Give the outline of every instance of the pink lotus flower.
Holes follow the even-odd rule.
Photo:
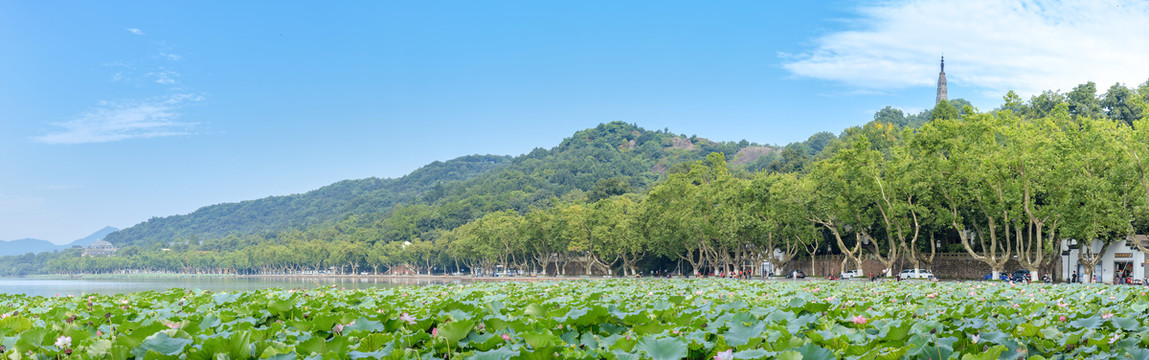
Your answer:
[[[437,327],[432,329],[431,334],[434,337],[438,337],[438,331]]]
[[[933,293],[929,293],[931,294],[927,294],[926,297],[930,299],[933,299],[937,296]]]
[[[715,360],[733,360],[734,358],[732,349],[727,349],[727,350],[719,352],[712,358]]]
[[[336,334],[341,334],[344,328],[344,325],[340,324],[336,324],[333,328],[333,332]]]
[[[971,335],[971,339],[974,344],[977,344],[980,340],[980,334],[974,334],[976,335]]]
[[[502,334],[501,337],[504,341],[511,341],[511,336],[510,336],[507,334]]]
[[[1059,317],[1059,319],[1061,322],[1065,322],[1066,321],[1066,317],[1063,315]]]
[[[56,341],[54,345],[60,348],[66,348],[70,346],[71,344],[71,337],[65,336],[61,336],[56,339]]]
[[[401,314],[403,315],[399,315],[399,320],[405,322],[410,325],[414,325],[415,323],[415,316],[412,316],[406,313]]]
[[[1113,317],[1115,315],[1111,313],[1106,313],[1101,316],[1103,320],[1107,320]]]
[[[862,324],[866,324],[867,320],[866,318],[860,315],[853,317],[851,320],[853,323],[861,325]]]

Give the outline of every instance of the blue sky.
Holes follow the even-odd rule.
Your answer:
[[[946,54],[950,98],[966,98],[985,111],[999,105],[1001,95],[1011,88],[1026,96],[1048,89],[1066,90],[1091,79],[1103,90],[1116,81],[1133,86],[1149,78],[1149,46],[1146,3],[1130,1],[921,1],[882,2],[668,1],[422,1],[305,3],[263,2],[0,2],[0,218],[0,239],[39,238],[63,244],[109,225],[124,228],[153,217],[187,213],[205,205],[308,191],[342,179],[401,176],[428,162],[470,154],[522,154],[536,147],[551,147],[575,131],[616,120],[713,139],[779,144],[800,141],[817,131],[838,131],[870,120],[874,111],[889,105],[915,112],[933,106],[938,56]]]

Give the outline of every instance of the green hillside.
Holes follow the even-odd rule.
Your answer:
[[[555,198],[574,196],[604,197],[620,193],[641,191],[661,180],[676,165],[701,160],[709,153],[720,152],[747,165],[762,167],[777,157],[778,148],[745,142],[716,142],[694,136],[676,135],[666,130],[650,131],[632,124],[613,122],[577,132],[552,149],[538,148],[521,156],[466,156],[444,162],[434,162],[401,178],[344,180],[306,193],[207,206],[189,214],[154,218],[109,235],[106,240],[120,247],[191,242],[234,235],[268,235],[291,229],[304,229],[354,218],[357,223],[366,224],[386,218],[395,205],[441,205],[441,211],[449,212],[451,222],[462,223],[488,212],[508,209],[522,211]],[[614,184],[614,189],[601,188],[607,183]],[[595,192],[600,180],[605,184]]]
[[[189,214],[153,218],[131,227],[108,235],[105,240],[119,247],[200,239],[218,238],[231,234],[262,234],[335,222],[353,215],[382,213],[399,203],[412,201],[437,184],[463,181],[506,166],[512,158],[505,156],[483,155],[470,155],[443,162],[433,162],[401,178],[391,179],[373,178],[341,181],[303,194],[270,197],[254,200],[205,206]]]

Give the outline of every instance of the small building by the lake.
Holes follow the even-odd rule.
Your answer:
[[[1078,258],[1083,246],[1090,246],[1093,253],[1101,253],[1103,246],[1105,250],[1093,272],[1093,281],[1105,283],[1124,282],[1123,279],[1135,279],[1146,281],[1146,266],[1149,262],[1149,256],[1137,246],[1137,242],[1141,242],[1142,246],[1149,246],[1149,236],[1143,235],[1133,235],[1123,240],[1112,241],[1106,248],[1101,240],[1095,240],[1086,245],[1074,240],[1061,240],[1061,250],[1062,270],[1066,277],[1071,279],[1073,274],[1078,274],[1080,282],[1090,282],[1089,279],[1081,279],[1087,272]]]
[[[104,241],[100,240],[92,243],[85,247],[82,256],[89,256],[93,257],[104,256],[110,256],[114,255],[116,249],[111,243]]]

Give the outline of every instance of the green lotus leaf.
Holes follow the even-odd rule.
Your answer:
[[[765,323],[758,323],[752,326],[747,326],[740,323],[730,328],[728,331],[722,334],[726,341],[729,345],[737,347],[748,344],[752,338],[760,338],[761,335],[765,327]]]
[[[775,359],[782,360],[798,360],[807,359],[803,354],[797,351],[792,350],[779,353]]]
[[[525,308],[523,314],[529,316],[540,316],[545,313],[545,309],[541,306],[535,303],[529,303]]]
[[[539,348],[555,346],[561,343],[562,339],[554,335],[549,330],[541,333],[524,333],[520,335],[532,348]]]
[[[344,326],[343,331],[346,332],[357,331],[376,332],[380,332],[385,330],[385,326],[381,322],[368,319],[363,317],[358,317],[351,325]]]
[[[203,360],[214,359],[217,355],[226,356],[229,351],[229,343],[226,338],[218,337],[214,337],[212,338],[204,339],[200,344],[200,348],[189,352],[187,359],[190,360]]]
[[[47,337],[50,332],[49,329],[38,327],[39,328],[34,328],[21,332],[15,345],[20,349],[25,350],[32,350],[37,348],[46,343],[51,343]]]
[[[11,316],[6,318],[0,319],[0,335],[11,335],[20,334],[32,327],[32,322],[23,316]]]
[[[996,345],[982,352],[972,352],[963,354],[961,358],[963,360],[991,360],[998,359],[1001,353],[1007,350],[1004,345]]]
[[[753,349],[749,350],[745,350],[733,352],[734,359],[771,359],[778,358],[780,354],[775,352],[772,352],[760,349]],[[795,351],[794,354],[798,354]]]
[[[240,331],[231,334],[228,340],[228,353],[231,359],[247,359],[253,357],[252,339],[252,333],[249,331]]]
[[[1072,327],[1087,329],[1095,329],[1102,325],[1104,321],[1099,315],[1095,315],[1089,317],[1077,319],[1069,323]]]
[[[240,295],[239,293],[217,293],[212,296],[213,302],[217,305],[223,305],[231,303],[239,299]]]
[[[445,338],[448,343],[455,343],[464,338],[470,333],[474,326],[474,322],[470,320],[463,320],[459,321],[455,321],[439,324],[437,335],[439,337]]]
[[[92,342],[87,348],[86,352],[90,357],[95,358],[100,358],[108,355],[112,345],[111,341],[107,339],[99,339]]]
[[[884,322],[882,330],[885,334],[884,339],[890,341],[897,341],[904,340],[907,336],[910,330],[912,324],[907,322],[905,323],[901,320],[892,320],[894,321]]]
[[[476,352],[468,359],[475,360],[501,360],[510,359],[519,355],[521,351],[513,350],[503,347],[505,348],[501,348],[485,351]]]
[[[644,337],[637,345],[635,349],[645,354],[655,360],[675,360],[684,358],[687,354],[687,346],[685,342],[677,338],[662,338]]]
[[[369,352],[355,351],[348,352],[348,356],[352,359],[382,359],[393,358],[401,353],[396,351],[392,345],[387,345],[386,347],[378,350]]]
[[[152,352],[165,355],[173,356],[178,355],[183,352],[185,348],[189,346],[193,341],[189,339],[168,336],[168,332],[158,332],[153,335],[145,339],[137,348],[135,353],[140,354]],[[143,355],[136,355],[139,357]]]

